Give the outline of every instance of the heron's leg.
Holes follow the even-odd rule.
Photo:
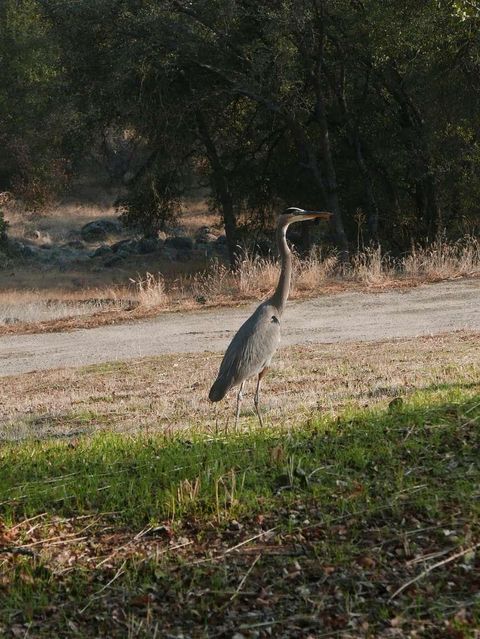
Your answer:
[[[243,381],[240,386],[237,396],[236,416],[235,417],[235,430],[236,430],[238,426],[238,422],[240,411],[240,405],[243,398],[243,390],[245,382],[246,381]]]
[[[260,384],[261,380],[268,369],[266,367],[259,373],[258,378],[256,390],[254,397],[254,403],[257,415],[258,416],[261,427],[263,427],[264,426],[262,418],[259,407],[259,396]]]

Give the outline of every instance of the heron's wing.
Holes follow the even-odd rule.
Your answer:
[[[221,363],[218,379],[224,383],[227,389],[240,383],[249,377],[258,373],[268,365],[278,346],[280,339],[280,324],[277,311],[273,306],[262,304],[254,313],[241,327],[230,344]]]

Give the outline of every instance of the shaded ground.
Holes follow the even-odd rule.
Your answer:
[[[298,639],[332,637],[347,639],[475,639],[480,624],[479,439],[480,399],[478,383],[467,390],[453,383],[440,389],[415,393],[408,401],[373,411],[355,408],[334,418],[314,412],[294,429],[257,429],[251,419],[249,431],[228,435],[137,435],[133,437],[105,435],[73,441],[30,442],[0,447],[0,515],[0,635],[10,638],[92,637],[194,639]]]
[[[287,345],[355,340],[373,340],[433,334],[463,329],[480,330],[480,279],[471,279],[421,286],[407,291],[397,290],[377,294],[348,292],[289,304],[284,320],[283,343]],[[62,333],[4,336],[0,338],[0,376],[52,368],[78,366],[109,361],[126,360],[158,354],[218,351],[224,349],[235,332],[248,315],[251,309],[239,308],[197,312],[164,314],[152,320]]]

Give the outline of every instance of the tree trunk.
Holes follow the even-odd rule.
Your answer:
[[[347,133],[347,142],[353,148],[355,161],[358,167],[363,179],[367,209],[367,221],[369,237],[370,242],[378,244],[378,233],[379,211],[375,195],[372,176],[364,155],[363,146],[359,131],[358,124],[349,112],[345,92],[345,68],[342,73],[340,83],[337,80],[333,74],[329,73],[324,69],[325,75],[332,89],[336,95],[346,127]],[[367,96],[368,76],[367,77],[364,90],[364,95]]]
[[[336,174],[330,143],[329,131],[321,82],[321,54],[319,54],[314,80],[314,84],[316,100],[315,109],[315,117],[320,130],[320,150],[325,169],[325,187],[327,204],[334,216],[333,221],[336,239],[341,252],[341,257],[342,261],[347,261],[349,253],[348,240],[345,232],[338,195],[338,190]]]
[[[233,199],[229,186],[227,172],[221,161],[214,142],[210,134],[206,123],[202,113],[198,110],[196,113],[197,126],[200,137],[205,147],[212,171],[212,184],[221,208],[225,231],[230,265],[233,270],[238,266],[239,260],[239,248],[237,244],[237,227]]]
[[[378,230],[379,216],[379,211],[374,191],[372,177],[364,157],[361,141],[357,130],[355,130],[353,137],[353,145],[355,149],[356,162],[363,179],[367,204],[367,221],[369,241],[374,244],[379,244]]]
[[[434,177],[433,164],[426,137],[425,124],[420,111],[404,88],[402,78],[396,68],[392,67],[380,77],[388,91],[397,102],[403,115],[403,128],[409,130],[406,139],[406,145],[412,153],[412,164],[416,164],[419,176],[415,179],[418,207],[418,216],[420,232],[430,239],[434,239],[441,230],[441,215],[438,203],[436,182]]]
[[[291,133],[299,154],[299,162],[310,171],[315,182],[329,209],[333,214],[332,228],[337,244],[340,249],[342,261],[347,261],[349,252],[348,241],[344,228],[343,221],[338,199],[336,177],[328,136],[328,128],[324,117],[325,135],[326,139],[322,146],[328,168],[326,181],[321,172],[315,152],[312,148],[304,129],[298,122],[296,118],[275,103],[265,99],[251,91],[245,89],[237,90],[238,94],[244,95],[262,104],[271,111],[280,115]]]

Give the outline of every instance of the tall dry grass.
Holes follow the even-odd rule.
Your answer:
[[[323,288],[356,284],[368,287],[383,287],[415,281],[426,282],[465,276],[480,275],[480,243],[475,237],[467,237],[455,243],[450,243],[440,240],[428,247],[414,247],[407,255],[396,259],[382,252],[381,248],[368,248],[354,255],[347,266],[342,265],[334,252],[324,253],[317,248],[304,258],[293,255],[293,276],[291,298],[317,294]],[[242,300],[262,299],[273,291],[278,280],[280,266],[277,260],[269,257],[259,257],[245,252],[237,270],[233,272],[217,260],[213,261],[209,269],[201,273],[168,281],[164,280],[161,275],[155,276],[148,274],[134,283],[138,301],[141,305],[165,307],[177,304],[188,305],[197,303],[210,305]]]
[[[402,270],[405,275],[411,277],[421,277],[433,279],[442,279],[463,276],[474,275],[479,272],[480,264],[480,243],[477,238],[470,236],[466,237],[454,243],[449,243],[443,239],[439,239],[431,245],[425,248],[413,247],[411,251],[402,261]]]
[[[244,253],[238,271],[232,272],[219,260],[213,260],[207,270],[194,274],[168,278],[160,274],[147,273],[131,280],[128,286],[103,289],[85,290],[63,296],[59,294],[57,300],[47,299],[39,292],[13,292],[0,296],[0,326],[20,322],[34,323],[41,321],[84,316],[115,310],[129,310],[136,307],[149,313],[156,309],[180,308],[187,309],[202,305],[213,306],[266,298],[274,289],[278,280],[280,265],[276,259]],[[293,276],[291,298],[314,296],[325,290],[337,290],[358,286],[364,288],[382,288],[468,276],[480,275],[480,241],[473,237],[467,237],[455,243],[450,243],[440,240],[428,247],[415,247],[405,256],[395,259],[378,248],[366,249],[354,255],[348,265],[341,264],[335,252],[323,253],[318,249],[305,258],[293,256]]]
[[[127,292],[119,288],[111,287],[102,289],[90,289],[74,292],[22,290],[13,290],[0,293],[0,325],[27,324],[77,317],[88,316],[104,312],[121,311],[132,307],[137,302],[127,297]]]
[[[130,279],[130,282],[134,285],[136,299],[140,305],[148,308],[165,306],[169,300],[166,291],[164,278],[160,274],[157,276],[148,272],[144,276],[137,279]]]
[[[345,270],[345,277],[359,283],[370,285],[384,285],[400,274],[400,270],[394,260],[389,255],[382,252],[381,247],[367,248],[353,256],[350,267]]]

